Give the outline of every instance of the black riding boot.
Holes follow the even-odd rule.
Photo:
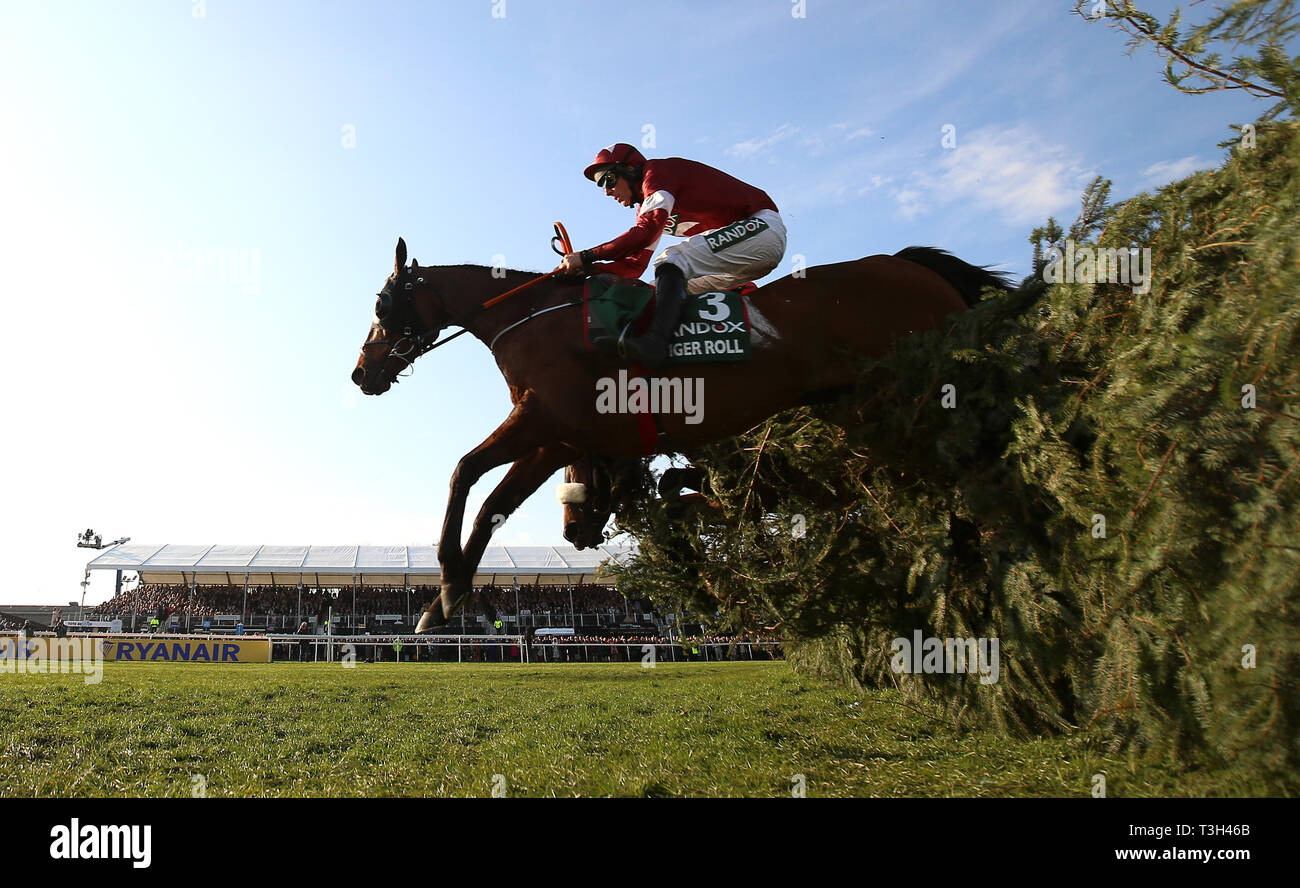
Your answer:
[[[631,362],[639,362],[648,369],[656,369],[667,360],[667,348],[681,316],[686,299],[684,274],[678,266],[663,262],[656,270],[656,286],[655,313],[647,333],[642,336],[625,340],[609,333],[592,339],[592,346],[600,351],[623,358]]]
[[[623,345],[628,361],[639,363],[649,370],[659,369],[667,360],[669,344],[680,320],[686,299],[686,281],[683,273],[677,266],[664,262],[656,270],[655,312],[650,327],[644,335],[627,340]]]

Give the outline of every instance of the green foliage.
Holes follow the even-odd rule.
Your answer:
[[[1218,8],[1201,24],[1185,33],[1182,29],[1182,9],[1176,8],[1165,23],[1128,0],[1075,0],[1075,12],[1089,21],[1103,20],[1129,35],[1129,51],[1149,45],[1166,60],[1165,81],[1182,92],[1195,94],[1214,91],[1240,89],[1255,96],[1278,99],[1264,117],[1269,120],[1288,109],[1294,116],[1300,97],[1300,60],[1286,54],[1300,32],[1300,15],[1295,8],[1295,0],[1236,0],[1224,8]],[[1231,53],[1251,50],[1225,61],[1218,46]]]
[[[1222,166],[1110,207],[1106,181],[1093,182],[1071,234],[1077,248],[1151,249],[1150,290],[1129,283],[1055,283],[1032,278],[1011,294],[992,293],[943,329],[904,339],[884,359],[866,364],[856,396],[839,404],[786,412],[731,441],[691,456],[710,471],[714,508],[680,514],[661,502],[619,516],[643,547],[620,581],[624,588],[712,616],[720,628],[779,631],[797,667],[865,688],[897,688],[907,699],[939,701],[955,726],[989,726],[1015,734],[1086,730],[1185,767],[1235,768],[1261,776],[1274,791],[1295,792],[1300,765],[1300,717],[1297,712],[1300,558],[1300,125],[1259,122],[1254,147],[1235,149]],[[889,642],[916,630],[932,638],[999,638],[1000,681],[983,685],[975,675],[896,673]],[[1039,274],[1067,235],[1051,220],[1031,235]],[[955,405],[943,405],[944,385],[955,385]],[[1242,668],[1253,648],[1255,668]]]

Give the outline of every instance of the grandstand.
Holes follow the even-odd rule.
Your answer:
[[[88,562],[87,569],[137,573],[140,583],[85,613],[88,618],[119,617],[129,630],[149,628],[155,617],[170,631],[228,632],[241,623],[246,631],[294,632],[305,622],[309,633],[322,632],[328,619],[331,631],[400,633],[411,630],[425,604],[436,596],[441,574],[434,546],[360,546],[206,545],[133,543],[116,546]],[[500,619],[503,632],[521,632],[530,628],[562,626],[584,629],[656,632],[670,616],[655,613],[648,602],[629,600],[618,592],[604,563],[616,563],[636,550],[631,547],[603,546],[592,552],[536,546],[489,546],[473,580],[482,606],[459,614],[451,629],[465,633],[484,632]]]
[[[635,552],[634,547],[603,546],[594,553],[548,547],[491,547],[474,578],[476,598],[440,635],[412,636],[421,611],[440,593],[440,570],[433,547],[120,544],[89,561],[87,569],[117,573],[116,595],[92,608],[6,607],[0,611],[0,636],[25,629],[36,634],[88,632],[118,635],[120,648],[138,645],[142,659],[150,638],[233,634],[266,638],[272,660],[448,662],[639,662],[774,658],[782,656],[780,640],[772,637],[704,635],[700,626],[673,613],[658,613],[649,600],[628,599],[619,590],[610,567]],[[231,638],[234,645],[258,642]],[[124,588],[125,573],[135,574]]]

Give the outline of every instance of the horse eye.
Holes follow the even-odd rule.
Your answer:
[[[387,294],[380,294],[375,307],[375,313],[377,318],[383,320],[389,312],[391,308],[391,297]]]

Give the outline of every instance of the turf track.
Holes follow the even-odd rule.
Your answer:
[[[795,675],[783,662],[578,665],[336,664],[209,665],[107,663],[101,684],[86,684],[80,675],[0,675],[0,796],[188,796],[200,785],[209,796],[490,796],[495,788],[510,796],[790,796],[801,773],[809,796],[1088,796],[1093,773],[1106,773],[1108,795],[1250,795],[1253,788],[1169,775],[1160,768],[1106,753],[1101,743],[1081,737],[1012,741],[993,731],[957,735],[941,720],[887,692],[861,696]]]

